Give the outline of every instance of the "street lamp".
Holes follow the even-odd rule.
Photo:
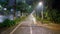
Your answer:
[[[6,11],[8,9],[6,8],[2,9]]]
[[[41,6],[42,10],[41,12],[42,18],[42,23],[43,21],[43,2],[39,2],[38,6]]]
[[[39,2],[39,6],[42,6],[44,4],[41,2]]]
[[[9,10],[12,12],[15,10],[13,9]]]
[[[3,8],[4,14],[7,15],[7,14],[6,11],[7,13],[7,8]]]

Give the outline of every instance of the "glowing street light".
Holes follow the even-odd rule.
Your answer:
[[[7,10],[7,8],[2,9],[5,10]]]
[[[41,2],[39,2],[39,6],[42,6],[44,4]]]
[[[15,10],[13,9],[9,10],[12,12]]]

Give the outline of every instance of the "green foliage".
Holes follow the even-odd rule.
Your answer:
[[[42,18],[37,16],[36,18],[38,21],[42,20],[40,19]]]
[[[16,22],[16,24],[20,21],[22,20],[20,18],[16,18],[14,21]]]
[[[4,8],[8,3],[9,0],[2,1],[2,0],[0,2],[0,3]]]
[[[29,8],[31,7],[28,7],[33,5],[29,5],[26,3],[22,2],[18,2],[16,5],[16,9],[21,11],[21,13],[30,13],[32,11],[33,7]]]
[[[15,21],[14,21],[7,19],[2,23],[1,22],[0,27],[10,27],[14,25],[15,25]]]
[[[48,11],[48,15],[51,21],[53,21],[55,23],[60,23],[60,12],[55,9],[52,9]]]
[[[10,27],[15,25],[19,23],[25,19],[27,17],[22,17],[20,18],[16,18],[15,20],[11,20],[7,19],[2,23],[0,23],[0,27]]]
[[[7,19],[2,23],[0,23],[0,27],[10,27],[15,25],[20,21],[22,20],[18,18],[14,19],[16,20],[11,20]]]
[[[22,2],[18,2],[16,5],[16,9],[21,11],[22,12],[27,12],[27,9],[26,9],[28,6],[28,4]]]
[[[4,13],[4,15],[8,15],[9,14],[9,10],[6,10]]]

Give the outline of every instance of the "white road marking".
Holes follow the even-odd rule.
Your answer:
[[[13,34],[22,23],[20,23],[20,24],[16,26],[16,28],[11,31],[10,34]]]
[[[30,25],[30,34],[32,34],[32,27]]]
[[[36,24],[36,20],[34,16],[32,14],[35,12],[33,11],[30,16],[32,16],[30,18],[30,20],[31,18],[34,23],[35,24]],[[16,31],[16,29],[23,23],[19,24],[15,29],[14,28],[12,32],[9,33],[12,34]],[[30,34],[32,34],[32,27],[30,23]]]
[[[36,24],[36,20],[34,16],[31,14],[31,16],[30,20],[31,18],[34,23],[35,24]]]

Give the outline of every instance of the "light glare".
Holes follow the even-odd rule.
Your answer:
[[[41,2],[39,2],[39,6],[43,5],[43,3]]]

